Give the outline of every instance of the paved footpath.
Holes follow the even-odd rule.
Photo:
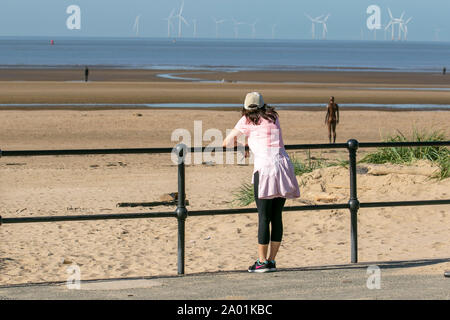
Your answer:
[[[429,299],[450,300],[450,278],[444,277],[444,269],[440,275],[404,275],[398,273],[399,269],[391,266],[380,266],[380,289],[368,289],[367,283],[369,277],[377,275],[366,272],[368,265],[357,264],[353,265],[318,267],[291,269],[281,269],[276,273],[253,274],[243,271],[209,273],[180,276],[88,281],[82,281],[79,290],[69,290],[65,284],[47,284],[0,287],[0,299],[140,299],[161,300],[234,299],[376,299]],[[265,288],[265,296],[261,296],[259,288]],[[376,286],[376,281],[371,283]]]

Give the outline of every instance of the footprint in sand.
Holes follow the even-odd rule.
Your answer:
[[[445,246],[445,244],[441,242],[435,242],[434,244],[433,242],[432,248],[435,249],[440,249]]]

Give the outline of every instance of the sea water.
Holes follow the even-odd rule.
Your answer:
[[[172,39],[126,38],[26,38],[0,37],[0,67],[48,67],[99,66],[115,68],[163,69],[208,70],[345,70],[386,71],[438,72],[445,66],[450,67],[450,43],[438,42],[417,42],[367,41],[255,40],[225,39],[221,40],[205,39],[186,39],[176,40]],[[54,45],[49,44],[54,39]]]

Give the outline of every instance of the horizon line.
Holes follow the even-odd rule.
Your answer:
[[[252,37],[248,38],[244,37],[240,38],[228,37],[219,38],[213,37],[201,37],[185,36],[180,38],[176,36],[172,37],[162,36],[135,36],[131,35],[127,36],[115,36],[93,35],[0,35],[0,40],[3,38],[47,38],[51,40],[55,38],[62,38],[67,39],[71,38],[78,39],[95,39],[104,38],[108,39],[145,40],[151,40],[151,39],[175,41],[184,40],[207,40],[218,41],[222,40],[233,41],[242,41],[240,40],[253,41],[263,40],[266,41],[298,41],[321,42],[333,41],[337,42],[341,41],[368,42],[405,43],[445,43],[450,42],[450,40],[406,40],[362,39],[353,38],[329,39],[294,38],[271,38],[273,37],[255,38]]]

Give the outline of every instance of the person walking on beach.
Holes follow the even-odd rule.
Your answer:
[[[325,120],[325,124],[326,124],[328,128],[328,132],[329,142],[331,144],[333,138],[333,143],[337,142],[336,141],[336,127],[338,123],[339,125],[339,108],[338,104],[335,103],[335,99],[334,96],[331,96],[329,102],[327,106],[327,112]]]
[[[88,82],[89,70],[87,66],[86,65],[84,73],[85,77],[85,82]]]
[[[300,197],[300,191],[292,163],[284,147],[278,115],[274,108],[265,104],[262,95],[257,92],[247,93],[242,111],[242,116],[233,129],[223,142],[223,147],[231,148],[237,145],[237,137],[242,134],[248,137],[248,145],[254,156],[254,167],[252,181],[254,188],[254,196],[258,212],[258,260],[248,268],[248,272],[263,272],[276,271],[276,264],[275,259],[281,243],[283,233],[282,212],[286,199]],[[268,254],[270,245],[270,254]]]

